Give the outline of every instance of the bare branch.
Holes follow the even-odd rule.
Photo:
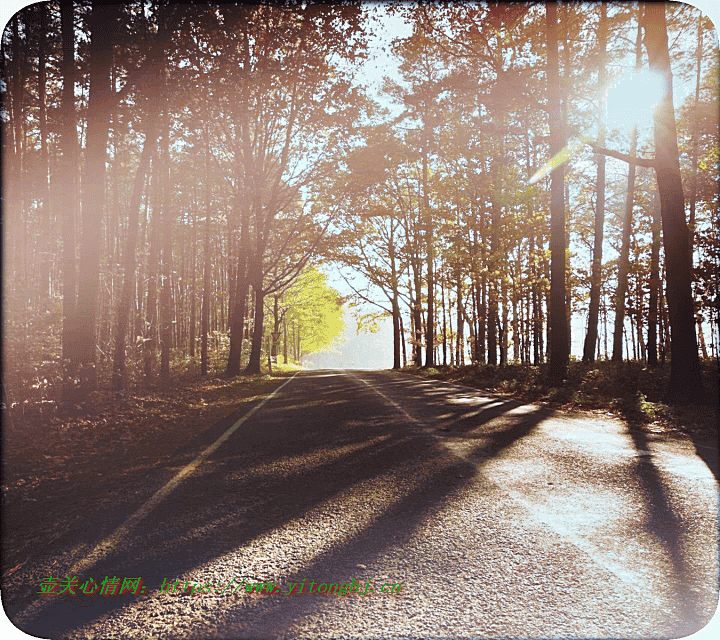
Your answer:
[[[632,156],[616,151],[607,149],[590,142],[588,144],[592,147],[594,153],[609,156],[623,161],[627,163],[650,168],[654,168],[656,164],[655,158],[645,158]]]

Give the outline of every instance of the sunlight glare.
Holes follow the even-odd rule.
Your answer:
[[[609,130],[623,130],[629,132],[635,124],[641,129],[652,125],[652,119],[653,111],[662,98],[664,90],[664,83],[662,77],[647,70],[626,74],[618,78],[608,90],[607,95],[607,126]]]

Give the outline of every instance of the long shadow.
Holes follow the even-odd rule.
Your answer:
[[[713,474],[717,482],[720,483],[720,443],[718,437],[718,429],[720,426],[720,405],[715,405],[715,427],[709,429],[710,433],[709,439],[704,437],[694,429],[690,429],[686,432],[693,443],[697,454],[703,461]]]
[[[392,505],[369,526],[328,553],[321,555],[304,567],[303,571],[285,575],[283,579],[285,584],[307,576],[322,576],[326,581],[350,582],[358,559],[369,565],[392,548],[402,547],[414,537],[418,529],[434,515],[450,497],[467,484],[476,471],[476,465],[499,454],[510,445],[528,434],[551,413],[546,408],[539,408],[519,423],[493,433],[485,443],[474,448],[468,460],[459,460],[449,463],[406,496]],[[313,609],[322,605],[323,598],[301,597],[283,598],[276,601],[271,599],[243,604],[235,612],[236,617],[252,617],[252,622],[243,637],[264,638],[285,636],[294,621],[307,615]]]
[[[635,470],[645,502],[646,518],[643,526],[648,533],[660,542],[671,562],[675,576],[674,591],[678,600],[677,605],[680,626],[676,631],[683,637],[701,629],[711,616],[713,612],[701,611],[697,596],[692,589],[694,583],[692,571],[684,555],[684,529],[682,520],[674,511],[669,501],[666,487],[652,459],[648,435],[642,425],[635,423],[627,429],[638,455],[635,461]]]
[[[428,456],[435,441],[406,422],[394,409],[379,402],[356,402],[359,388],[347,388],[349,397],[342,401],[316,406],[312,420],[292,409],[323,393],[312,388],[312,376],[302,376],[269,404],[256,421],[248,422],[209,459],[207,468],[190,477],[124,541],[122,547],[98,561],[80,581],[92,577],[99,583],[105,575],[141,576],[150,591],[158,589],[164,578],[171,578],[230,553],[298,518],[355,485],[381,478]],[[319,571],[335,557],[356,558],[359,544],[370,554],[379,554],[390,545],[403,545],[423,521],[466,481],[458,476],[458,471],[471,472],[475,465],[459,460],[423,481],[422,465],[417,465],[418,488],[387,510],[374,524],[307,568]],[[59,637],[127,605],[135,596],[126,595],[116,598],[89,597],[85,596],[48,598],[41,609],[19,623],[23,631],[43,637]],[[531,431],[548,413],[541,409],[504,430],[494,433],[472,455],[479,460],[491,457]],[[103,521],[80,539],[90,543],[103,538],[128,516],[130,509],[125,507],[106,520],[107,512],[92,514]],[[286,472],[272,461],[316,455],[313,467],[299,467]],[[230,477],[232,469],[242,471],[255,465],[262,469]],[[391,536],[379,532],[389,528],[397,532],[400,521],[402,534]],[[67,567],[57,567],[52,569],[62,576]],[[28,595],[36,591],[37,585],[31,585]],[[136,473],[130,479],[141,480]]]

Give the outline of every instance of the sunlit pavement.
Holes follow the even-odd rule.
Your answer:
[[[39,583],[46,574],[62,575],[74,566],[83,566],[82,577],[141,576],[148,588],[146,596],[36,596],[37,584],[8,614],[26,632],[44,637],[102,638],[371,637],[682,637],[702,627],[715,611],[718,594],[718,488],[715,478],[690,443],[668,440],[646,431],[631,431],[619,420],[557,415],[549,409],[442,383],[386,372],[322,372],[302,373],[286,385],[131,529],[116,538],[111,549],[93,564],[85,561],[142,503],[120,510],[115,521],[99,523],[102,535],[69,542],[67,552],[27,571]],[[211,584],[221,589],[233,579],[279,583],[285,592],[290,582],[343,583],[402,584],[401,593],[358,596],[225,594],[178,595],[159,592],[163,580]],[[200,433],[192,448],[176,452],[174,464],[141,478],[150,491],[158,490],[222,434],[227,425]]]

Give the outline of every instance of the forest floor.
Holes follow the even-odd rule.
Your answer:
[[[707,440],[713,447],[717,444],[720,406],[718,383],[718,363],[709,359],[702,362],[702,376],[708,404],[679,406],[671,406],[661,402],[669,381],[670,365],[649,368],[641,363],[603,361],[590,364],[571,361],[567,377],[562,386],[553,386],[548,383],[547,367],[511,364],[502,366],[482,365],[469,365],[458,367],[443,365],[429,368],[406,367],[404,371],[421,376],[460,384],[498,394],[506,394],[528,402],[536,402],[566,411],[587,411],[617,416],[632,426],[651,426],[680,436],[685,434],[701,440]]]
[[[48,410],[49,403],[28,404],[23,414],[3,416],[3,432],[2,489],[4,537],[2,551],[2,583],[32,557],[52,551],[52,546],[71,536],[74,524],[82,521],[87,508],[98,509],[97,498],[110,503],[117,493],[125,489],[117,479],[126,472],[163,465],[175,451],[184,447],[211,425],[231,416],[274,390],[280,384],[277,377],[264,375],[227,378],[184,378],[176,381],[167,389],[138,389],[122,394],[109,391],[95,391],[88,403],[88,409],[74,414]],[[280,368],[274,375],[288,375]]]

